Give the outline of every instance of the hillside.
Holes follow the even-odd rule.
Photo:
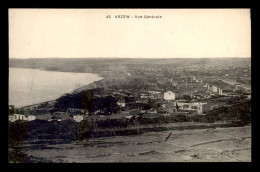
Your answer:
[[[160,67],[183,68],[187,67],[192,68],[196,68],[223,67],[251,67],[251,58],[189,58],[169,58],[165,59],[159,58],[154,59],[144,58],[45,58],[39,59],[35,58],[25,59],[21,59],[9,58],[9,67],[18,68],[26,68],[41,69],[53,71],[72,72],[84,72],[99,73],[103,71],[111,71],[115,70],[123,71],[136,69],[141,69],[151,67]]]

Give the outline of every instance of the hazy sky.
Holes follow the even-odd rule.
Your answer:
[[[195,9],[119,9],[61,9],[9,9],[9,56],[12,58],[32,58],[55,57],[139,57],[150,58],[195,57],[251,57],[251,32],[250,9],[209,9],[205,10]],[[163,18],[155,19],[135,18],[135,15],[141,16],[148,15],[159,15]],[[114,15],[130,15],[134,18],[114,18]],[[106,18],[106,15],[111,15],[111,18]]]

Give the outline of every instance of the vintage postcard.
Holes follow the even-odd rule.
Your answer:
[[[18,9],[12,8],[8,10],[9,36],[9,118],[8,163],[55,163],[124,162],[251,162],[251,26],[250,9],[30,9]]]

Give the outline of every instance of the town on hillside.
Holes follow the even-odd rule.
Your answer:
[[[163,64],[154,64],[149,67],[144,67],[137,64],[128,65],[127,70],[122,68],[109,68],[97,71],[104,79],[78,89],[70,94],[65,94],[56,100],[45,102],[38,104],[17,108],[12,105],[9,106],[9,121],[14,122],[18,120],[25,121],[41,120],[52,121],[57,121],[72,120],[78,122],[85,121],[102,121],[114,119],[135,119],[138,117],[148,118],[169,117],[179,115],[183,115],[187,117],[205,115],[210,111],[223,107],[229,107],[240,102],[246,101],[251,99],[251,67],[246,65],[231,67],[229,65],[221,67],[212,67],[204,68],[193,66],[178,68]]]

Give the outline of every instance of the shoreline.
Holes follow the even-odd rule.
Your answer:
[[[31,106],[40,105],[46,103],[53,102],[55,101],[63,95],[66,94],[71,94],[78,90],[83,89],[87,87],[96,82],[103,80],[104,78],[97,73],[82,72],[72,71],[66,71],[52,70],[36,68],[32,68],[18,67],[9,67],[9,69],[13,68],[16,69],[29,69],[43,71],[50,72],[54,72],[71,73],[88,74],[98,75],[96,76],[102,78],[97,81],[94,81],[88,84],[72,90],[72,91],[64,93],[63,93],[57,98],[51,100],[47,100],[42,102],[31,104],[19,106],[17,106],[14,104],[7,103],[9,104],[7,105],[14,105],[16,109],[23,109]],[[10,73],[8,73],[8,77],[10,77]]]
[[[10,68],[23,69],[31,69],[43,71],[58,72],[73,73],[80,73],[80,74],[84,73],[88,73],[98,75],[100,77],[101,77],[99,73],[95,73],[95,72],[92,73],[88,72],[74,71],[69,71],[55,70],[41,68],[37,68],[23,67],[9,67],[10,70]]]

